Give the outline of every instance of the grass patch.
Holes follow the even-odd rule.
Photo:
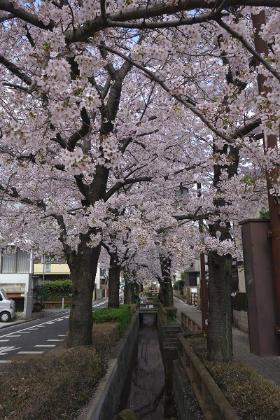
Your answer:
[[[119,325],[119,329],[120,335],[124,335],[123,334],[127,328],[131,320],[132,315],[132,311],[129,305],[120,305],[120,307],[118,308],[105,308],[97,309],[93,314],[93,319],[95,323],[113,322],[117,322]]]
[[[280,387],[260,375],[254,370],[236,361],[226,363],[210,362],[206,359],[206,339],[200,336],[189,338],[188,341],[209,371],[213,378],[237,413],[242,420],[280,420]]]
[[[105,366],[97,352],[91,347],[78,347],[70,349],[60,349],[36,358],[31,358],[24,362],[14,362],[10,365],[2,368],[0,378],[0,418],[8,420],[68,420],[77,418],[79,411],[90,399],[98,381],[105,374]]]

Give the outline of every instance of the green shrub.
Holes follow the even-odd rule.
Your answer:
[[[174,290],[182,291],[184,287],[185,283],[185,281],[181,280],[177,281],[174,284]]]
[[[55,280],[51,281],[48,281],[39,286],[38,291],[40,297],[44,300],[46,300],[56,298],[60,298],[64,297],[71,296],[72,290],[72,284],[71,280]]]
[[[199,336],[193,336],[187,340],[195,352],[200,358],[209,371],[211,375],[237,413],[241,420],[280,420],[280,387],[268,380],[264,378],[254,370],[236,361],[222,363],[220,362],[211,362],[206,359],[207,352],[206,349],[206,341],[205,337]]]
[[[131,320],[132,314],[131,309],[129,305],[120,305],[120,307],[118,308],[104,308],[98,309],[93,312],[93,318],[94,322],[98,323],[109,322],[118,322],[119,324],[120,334],[122,335],[128,326]]]
[[[237,362],[222,363],[206,362],[208,369],[232,406],[234,406],[241,419],[268,420],[276,420],[280,418],[280,388],[273,383],[267,380],[253,370]]]
[[[80,409],[84,407],[92,397],[96,385],[105,372],[106,367],[102,359],[92,347],[77,347],[70,349],[58,349],[38,357],[20,362],[15,361],[5,367],[5,374],[0,375],[0,418],[10,420],[60,420],[64,419],[71,420],[77,419]]]
[[[268,209],[262,208],[259,213],[259,218],[262,220],[270,220],[270,213]]]

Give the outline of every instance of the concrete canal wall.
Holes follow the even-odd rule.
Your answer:
[[[139,323],[139,317],[138,313],[135,313],[128,329],[118,344],[115,353],[115,357],[109,360],[107,373],[98,385],[93,398],[88,405],[83,411],[77,420],[112,420],[117,412],[118,413],[121,403],[122,396],[126,383],[129,379],[129,375],[133,369],[135,354],[137,350]]]

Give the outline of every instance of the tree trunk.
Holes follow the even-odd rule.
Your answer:
[[[124,279],[125,283],[124,290],[124,302],[125,304],[129,304],[133,303],[133,295],[134,283],[131,281],[130,277],[129,272],[125,270],[124,273]]]
[[[162,282],[160,285],[160,298],[163,305],[169,307],[169,306],[173,306],[173,290],[171,276],[171,258],[166,256],[160,255],[160,260],[162,275]]]
[[[69,321],[69,333],[66,346],[71,347],[83,345],[88,345],[92,344],[92,300],[95,283],[95,279],[100,251],[100,247],[92,248],[87,247],[85,244],[81,243],[78,248],[78,251],[68,256],[68,263],[71,271],[72,289],[72,302]]]
[[[126,281],[125,280],[124,295],[124,303],[127,304],[131,304],[133,299],[133,283]]]
[[[113,308],[118,308],[119,306],[119,298],[120,280],[120,276],[121,268],[115,256],[111,256],[110,260],[109,277],[109,292],[108,307]]]
[[[221,256],[213,251],[208,254],[209,280],[208,288],[209,300],[208,335],[207,342],[208,359],[214,361],[228,361],[232,359],[232,319],[231,300],[232,258],[229,254]],[[227,170],[229,179],[237,173],[239,158],[239,150],[231,146],[224,145],[223,149],[217,148],[214,141],[213,150],[214,155],[226,156],[230,164],[225,165],[214,164],[214,180],[213,185],[221,195],[214,199],[214,205],[218,211],[223,209],[225,202],[219,184],[223,170]],[[220,241],[231,239],[230,228],[230,222],[220,224],[220,219],[210,225],[209,230],[211,236],[216,238],[218,231],[220,234]]]
[[[209,309],[207,346],[208,354],[208,360],[215,361],[227,361],[232,360],[232,338],[231,299],[231,271],[232,259],[229,254],[221,256],[212,250],[208,255],[209,281]]]

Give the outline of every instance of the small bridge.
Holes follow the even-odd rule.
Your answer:
[[[141,325],[143,322],[144,317],[147,316],[151,317],[151,314],[154,318],[154,323],[157,324],[158,316],[158,307],[148,303],[149,304],[140,304],[138,311],[139,313],[139,320]]]
[[[158,312],[158,307],[152,304],[148,304],[150,303],[146,304],[140,304],[139,308],[139,312],[140,314],[143,313],[149,313],[154,314]]]

